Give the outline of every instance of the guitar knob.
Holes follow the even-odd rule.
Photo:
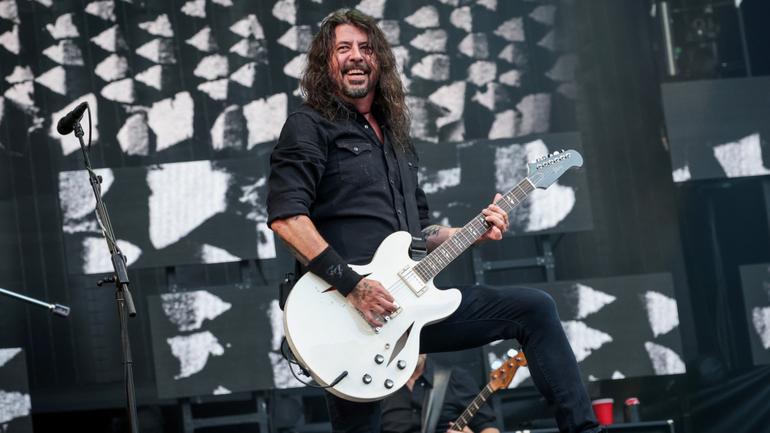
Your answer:
[[[362,379],[365,384],[370,384],[372,381],[372,377],[368,374],[364,374],[364,377],[363,375]]]
[[[379,334],[382,329],[381,327],[375,327],[374,330],[375,333],[378,334]]]
[[[406,363],[404,360],[401,360],[397,361],[397,367],[402,370],[405,369],[407,364]]]
[[[374,359],[377,364],[382,364],[384,361],[384,356],[380,354],[377,354]]]
[[[384,382],[384,386],[388,389],[390,389],[394,386],[394,382],[392,380],[388,379]]]

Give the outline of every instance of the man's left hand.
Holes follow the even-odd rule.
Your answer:
[[[509,218],[507,213],[501,208],[494,203],[498,201],[503,197],[498,192],[493,199],[494,202],[481,211],[485,218],[485,219],[490,225],[489,229],[479,238],[479,241],[490,240],[498,240],[502,239],[503,233],[507,232],[509,225]]]

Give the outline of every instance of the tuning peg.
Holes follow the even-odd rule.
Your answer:
[[[510,349],[506,352],[505,357],[506,360],[511,359],[515,357],[517,353],[517,351],[513,349]]]

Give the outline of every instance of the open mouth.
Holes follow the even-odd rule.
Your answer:
[[[368,78],[369,72],[366,68],[351,68],[344,71],[344,77],[352,84],[363,84],[366,78]]]
[[[350,81],[354,83],[358,83],[363,82],[365,78],[369,75],[367,72],[362,69],[349,69],[345,72],[345,76]]]

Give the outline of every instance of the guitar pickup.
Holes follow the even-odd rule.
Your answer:
[[[398,275],[405,284],[414,292],[416,296],[420,296],[427,290],[428,286],[420,277],[411,267],[407,266],[398,272]]]

